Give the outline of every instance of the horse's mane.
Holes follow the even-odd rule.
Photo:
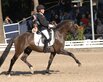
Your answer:
[[[65,20],[61,22],[56,26],[55,30],[59,30],[63,28],[64,27],[65,29],[65,25],[70,24],[75,22],[71,20]]]

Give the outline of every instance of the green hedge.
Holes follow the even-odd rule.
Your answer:
[[[84,29],[80,27],[79,29],[78,27],[78,35],[74,38],[77,40],[83,40],[84,38],[83,32],[84,34]],[[67,37],[66,38],[67,42],[69,40],[74,40],[74,39],[72,35],[73,34],[68,33]]]

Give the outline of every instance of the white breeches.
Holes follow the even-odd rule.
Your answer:
[[[45,36],[48,40],[50,37],[48,32],[46,28],[45,30],[40,31],[45,35]]]

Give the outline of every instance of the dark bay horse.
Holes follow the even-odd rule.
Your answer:
[[[6,58],[8,54],[13,43],[14,43],[15,49],[15,53],[12,59],[11,60],[10,66],[8,72],[6,73],[10,74],[11,71],[14,64],[20,55],[20,54],[24,52],[24,53],[21,58],[21,60],[27,64],[30,69],[32,69],[32,65],[27,61],[27,57],[28,57],[32,50],[39,52],[43,52],[43,47],[36,46],[34,43],[34,33],[26,32],[25,33],[20,35],[15,38],[13,38],[7,46],[5,50],[1,56],[0,59],[0,68]],[[68,20],[66,20],[58,24],[54,30],[55,36],[55,41],[53,45],[51,46],[50,47],[50,51],[47,53],[51,53],[48,63],[48,65],[46,71],[47,72],[49,73],[49,69],[56,54],[60,54],[65,55],[72,57],[79,66],[81,65],[80,61],[74,56],[74,54],[65,50],[64,51],[65,40],[68,33],[69,32],[73,34],[73,35],[77,35],[77,27],[75,23],[74,25],[74,21]]]

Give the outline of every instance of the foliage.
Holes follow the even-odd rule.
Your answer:
[[[79,26],[78,31],[77,40],[83,40],[84,36],[84,33],[83,35],[84,31],[84,28],[81,26]]]
[[[66,41],[73,40],[73,37],[71,33],[68,33],[67,38],[66,36]]]
[[[83,40],[84,38],[84,34],[83,36],[84,31],[84,27],[83,26],[79,26],[78,30],[76,31],[78,31],[78,35],[75,37],[77,41],[78,40]],[[66,38],[67,42],[69,40],[74,40],[73,36],[71,35],[73,34],[68,33],[67,37]]]

